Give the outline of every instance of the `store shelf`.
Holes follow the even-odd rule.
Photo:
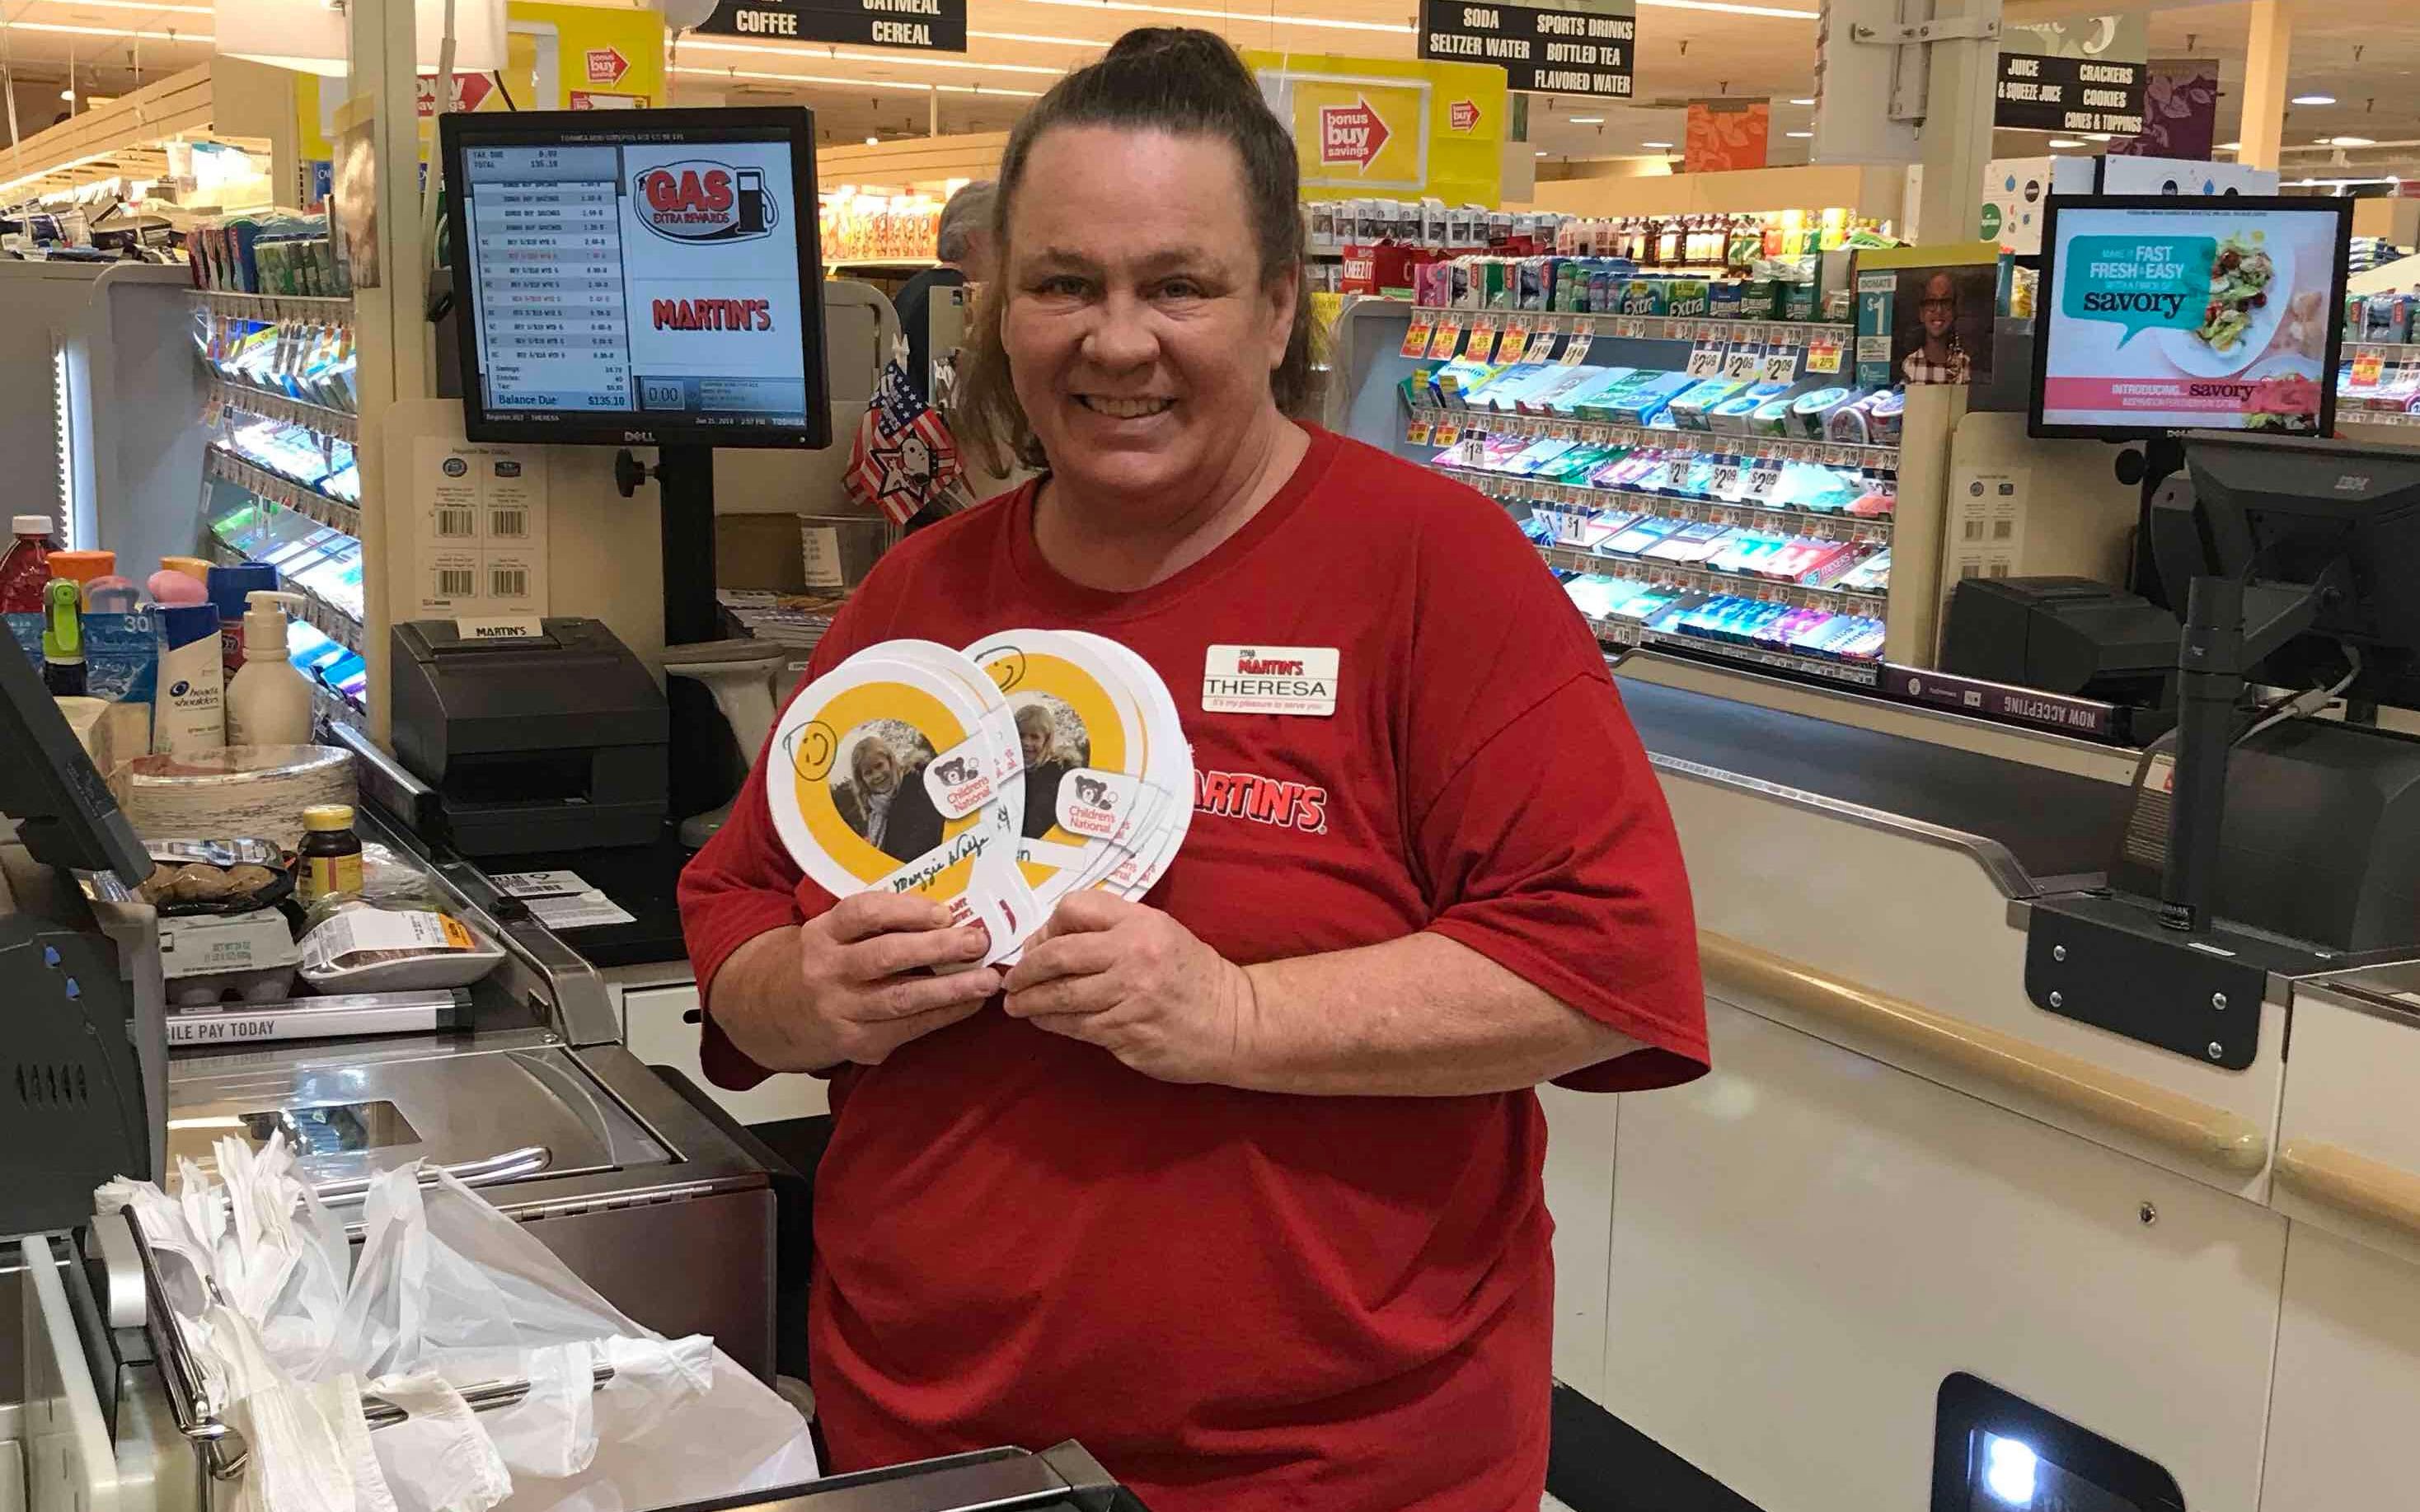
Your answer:
[[[1545,417],[1510,416],[1419,405],[1412,409],[1413,427],[1427,426],[1426,434],[1405,438],[1414,443],[1446,447],[1453,441],[1437,440],[1438,428],[1450,425],[1457,439],[1472,434],[1569,438],[1596,443],[1658,447],[1709,455],[1739,455],[1775,460],[1798,461],[1896,472],[1900,450],[1896,446],[1866,445],[1611,424]]]
[[[1895,523],[1888,517],[1855,517],[1792,506],[1701,498],[1690,495],[1545,483],[1471,469],[1432,464],[1432,470],[1466,483],[1497,501],[1524,500],[1541,503],[1591,508],[1621,507],[1689,521],[1718,521],[1751,528],[1787,528],[1819,539],[1888,542]]]
[[[223,479],[261,498],[359,539],[363,536],[358,507],[322,493],[253,463],[223,448],[212,445],[206,454],[209,475]]]
[[[194,301],[216,313],[267,321],[292,320],[322,324],[333,323],[351,324],[353,316],[353,301],[349,296],[321,297],[257,294],[230,291],[194,289]]]
[[[1668,586],[1683,592],[1734,594],[1795,607],[1882,617],[1887,607],[1886,594],[1804,586],[1745,574],[1640,558],[1608,555],[1569,547],[1539,546],[1537,549],[1551,567],[1648,584]]]
[[[2336,417],[2339,423],[2352,423],[2396,426],[2420,426],[2420,413],[2400,410],[2362,409],[2355,402],[2340,405]]]
[[[1881,686],[1881,661],[1825,656],[1705,637],[1653,630],[1634,620],[1584,616],[1602,647],[1612,651],[1643,648],[1672,651],[1753,666],[1794,672],[1858,687],[1872,688]]]
[[[1524,329],[1567,334],[1585,326],[1593,336],[1712,344],[1808,347],[1818,336],[1845,345],[1854,334],[1854,327],[1839,322],[1638,316],[1424,306],[1413,306],[1414,319],[1434,325],[1447,318],[1467,330],[1478,320],[1489,320],[1499,330],[1515,321]]]
[[[206,423],[214,424],[216,410],[228,409],[299,424],[320,433],[350,441],[357,439],[357,417],[348,412],[277,395],[222,379],[212,379],[206,384]]]

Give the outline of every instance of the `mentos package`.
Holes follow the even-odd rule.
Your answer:
[[[1558,395],[1558,403],[1563,407],[1559,412],[1586,418],[1599,418],[1589,414],[1590,406],[1602,396],[1632,381],[1638,371],[1624,366],[1590,370],[1592,378],[1578,389]]]
[[[1508,414],[1516,412],[1519,398],[1530,385],[1556,377],[1556,371],[1547,363],[1513,363],[1497,368],[1483,385],[1466,391],[1465,401],[1468,408]]]
[[[1469,395],[1485,385],[1499,370],[1493,364],[1472,359],[1457,357],[1437,368],[1430,379],[1433,401],[1446,408],[1460,409],[1467,407]]]
[[[1823,439],[1829,416],[1843,405],[1851,402],[1857,395],[1848,388],[1834,387],[1815,390],[1798,396],[1792,404],[1792,428],[1800,434],[1818,440]]]
[[[1525,395],[1523,407],[1525,412],[1538,415],[1571,416],[1573,397],[1600,383],[1604,370],[1580,367],[1563,368],[1564,376],[1559,380],[1539,385]]]
[[[1746,385],[1743,380],[1718,378],[1700,379],[1669,401],[1668,409],[1673,423],[1682,429],[1709,430],[1708,412],[1713,407],[1738,394]]]
[[[1606,417],[1611,423],[1637,425],[1649,424],[1664,414],[1670,402],[1695,386],[1699,380],[1680,373],[1644,373],[1637,375],[1639,380],[1605,403]]]

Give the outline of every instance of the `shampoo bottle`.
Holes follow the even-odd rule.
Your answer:
[[[153,724],[153,751],[185,759],[223,748],[225,743],[223,676],[217,610],[206,603],[156,606],[152,611],[159,637],[157,683]]]
[[[226,738],[231,746],[301,745],[309,743],[313,719],[312,684],[289,663],[285,606],[303,603],[298,594],[257,589],[248,594],[242,629],[243,664],[226,687],[225,703]]]

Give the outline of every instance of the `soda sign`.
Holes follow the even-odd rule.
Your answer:
[[[1319,111],[1320,162],[1324,165],[1351,164],[1365,172],[1377,156],[1391,133],[1364,96],[1350,106],[1324,106]]]
[[[643,169],[634,181],[635,211],[645,228],[671,240],[688,242],[740,240],[765,237],[780,223],[779,208],[760,168],[737,168],[709,161],[691,160]]]

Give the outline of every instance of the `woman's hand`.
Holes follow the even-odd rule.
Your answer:
[[[1253,990],[1246,973],[1159,910],[1093,890],[1067,896],[1006,979],[1006,1011],[1042,1028],[1098,1045],[1133,1069],[1167,1082],[1236,1082],[1252,1018]]]
[[[791,931],[774,931],[749,942],[728,961],[713,984],[712,1016],[736,1047],[770,1071],[820,1071],[844,1062],[878,1065],[902,1044],[971,1016],[1001,986],[1000,972],[981,966],[935,976],[927,967],[965,965],[984,956],[987,936],[980,927],[952,927],[947,906],[919,895],[868,892],[843,900],[824,915]]]

